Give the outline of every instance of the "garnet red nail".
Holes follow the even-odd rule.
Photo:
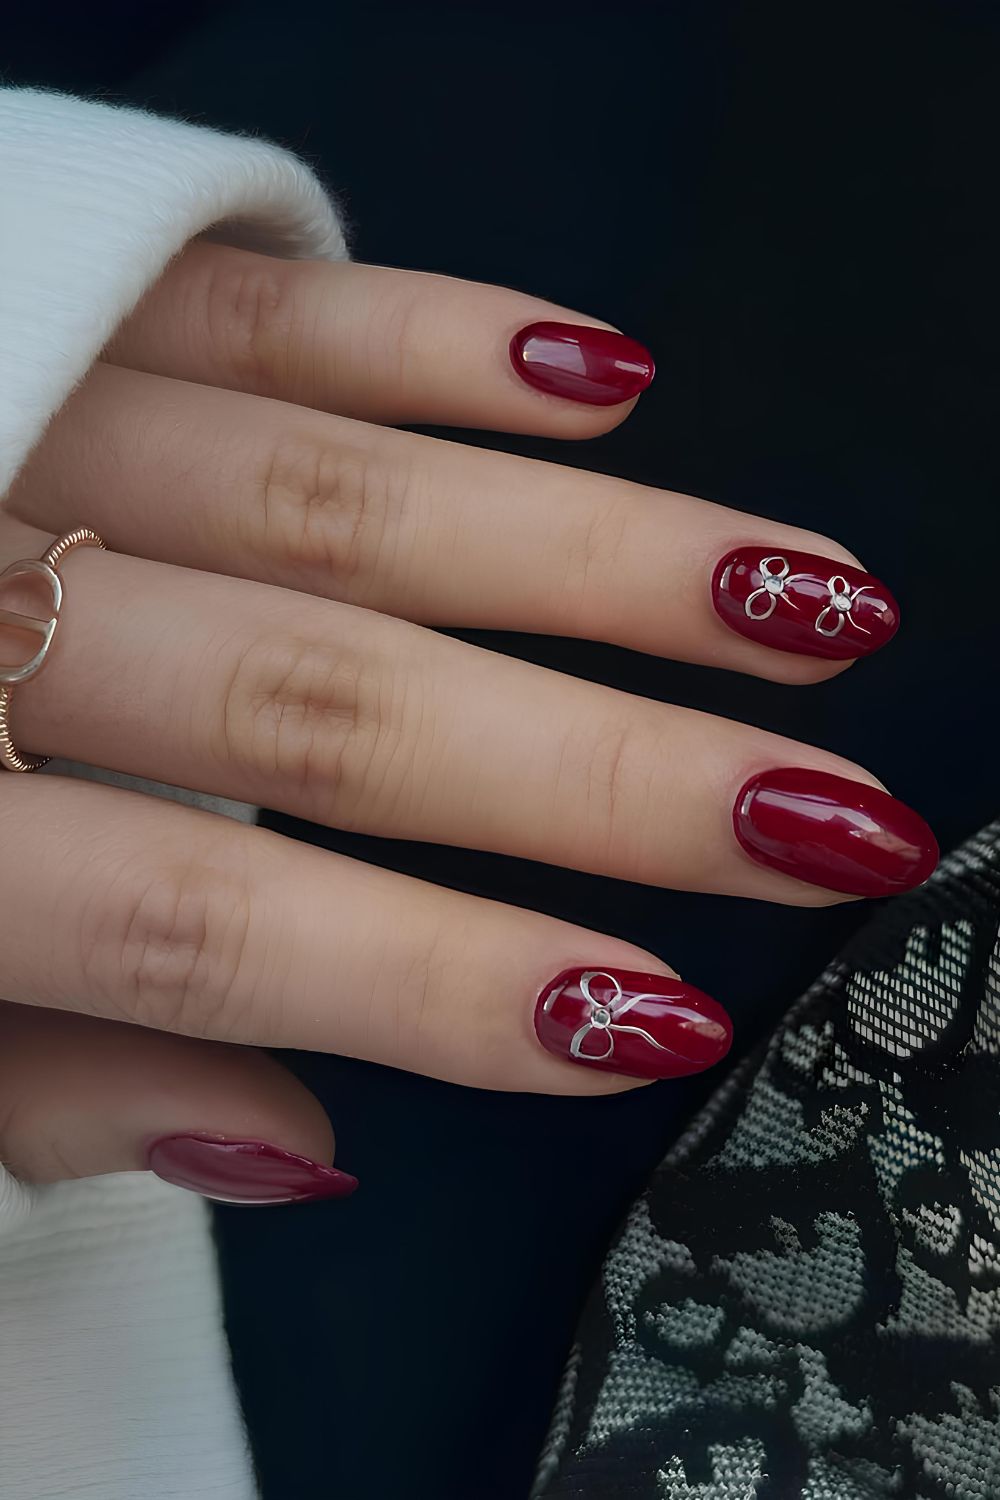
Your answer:
[[[733,817],[735,835],[745,852],[757,862],[826,889],[866,897],[881,897],[908,890],[928,879],[939,859],[938,845],[929,827],[917,813],[879,788],[811,769],[787,768],[763,772],[746,783],[735,802]]]
[[[619,404],[638,395],[649,386],[656,371],[652,357],[642,345],[619,333],[605,329],[554,322],[538,322],[520,329],[512,338],[509,350],[514,369],[527,383],[547,393],[590,405],[607,406]]]
[[[543,989],[536,1004],[535,1029],[540,1041],[551,1052],[586,1067],[644,1079],[675,1078],[702,1071],[723,1059],[732,1042],[732,1022],[719,1004],[704,993],[670,976],[629,971],[573,968],[562,972]]]
[[[148,1148],[148,1167],[163,1180],[221,1202],[261,1206],[349,1196],[359,1186],[356,1177],[265,1142],[231,1139],[201,1134],[184,1134],[160,1138]]]
[[[730,552],[717,563],[711,583],[714,607],[725,623],[739,634],[775,649],[830,659],[849,659],[869,655],[891,640],[899,626],[899,606],[885,585],[865,571],[815,554],[747,545]]]

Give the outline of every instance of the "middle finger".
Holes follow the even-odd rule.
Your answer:
[[[63,619],[46,671],[17,690],[13,732],[20,749],[69,758],[272,807],[336,827],[380,835],[482,848],[650,884],[759,897],[807,905],[826,903],[831,890],[873,896],[916,885],[933,869],[937,848],[923,821],[885,793],[867,772],[822,751],[711,716],[640,699],[479,649],[373,612],[260,584],[82,548],[67,558]],[[41,553],[49,538],[9,521],[2,546],[8,559]]]
[[[892,596],[834,541],[699,500],[599,475],[375,426],[252,396],[102,365],[61,412],[15,489],[13,503],[22,515],[55,530],[73,527],[83,514],[116,550],[296,588],[428,624],[577,636],[789,682],[815,682],[889,641],[899,618]],[[845,614],[833,605],[838,578],[849,607]]]

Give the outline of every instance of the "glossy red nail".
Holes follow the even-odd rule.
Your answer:
[[[562,972],[543,989],[536,1004],[535,1029],[540,1041],[549,1051],[587,1067],[644,1079],[675,1078],[699,1072],[722,1060],[733,1041],[731,1021],[720,1005],[702,992],[669,976],[629,971],[574,968]]]
[[[545,392],[579,402],[600,406],[616,405],[637,396],[649,386],[655,373],[654,361],[648,351],[636,341],[611,330],[554,322],[538,322],[520,329],[512,338],[509,350],[514,369],[527,383]]]
[[[891,640],[899,626],[899,608],[891,593],[879,580],[860,569],[810,553],[746,545],[725,555],[715,568],[712,580],[712,599],[717,612],[731,630],[774,649],[830,659],[849,659],[869,655]]]
[[[929,878],[939,859],[938,845],[929,827],[919,815],[881,789],[804,767],[765,771],[746,783],[736,801],[733,815],[734,831],[741,846],[752,859],[809,883],[835,891],[868,897],[885,896],[911,889]]]
[[[232,1139],[201,1134],[184,1134],[161,1138],[148,1147],[148,1168],[165,1181],[224,1203],[263,1206],[349,1196],[358,1187],[358,1180],[347,1173],[264,1142]]]

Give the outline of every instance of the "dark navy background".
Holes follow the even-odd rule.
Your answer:
[[[946,849],[997,812],[996,750],[987,733],[1000,644],[998,587],[996,246],[989,243],[998,16],[988,3],[725,3],[500,5],[270,4],[41,7],[4,25],[7,76],[116,96],[225,127],[263,131],[306,155],[343,200],[357,258],[507,283],[610,320],[652,347],[658,378],[625,428],[586,446],[466,433],[464,438],[676,488],[831,534],[853,549],[900,597],[904,628],[887,652],[827,685],[795,690],[583,643],[487,636],[488,644],[629,690],[756,723],[860,760],[930,819]],[[482,1094],[353,1061],[298,1055],[289,1061],[326,1103],[338,1132],[338,1159],[363,1181],[351,1203],[216,1215],[231,1339],[265,1496],[272,1500],[517,1500],[525,1494],[579,1306],[617,1221],[708,1085],[659,1085],[619,1099],[579,1101]],[[273,826],[358,856],[613,932],[656,951],[732,1009],[740,1052],[752,1045],[865,916],[862,906],[809,912],[641,888],[482,854],[340,836],[275,816]]]

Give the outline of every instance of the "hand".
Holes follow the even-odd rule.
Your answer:
[[[101,532],[112,551],[76,549],[64,559],[64,609],[45,671],[15,690],[11,719],[16,746],[268,806],[341,829],[494,850],[647,883],[808,905],[904,889],[925,879],[937,857],[930,831],[865,771],[823,752],[738,724],[634,697],[462,644],[428,625],[570,634],[794,684],[821,681],[889,639],[898,621],[892,596],[838,543],[688,497],[402,432],[384,424],[447,424],[586,439],[621,422],[653,372],[643,349],[597,323],[507,290],[364,266],[288,263],[198,243],[171,268],[52,426],[0,514],[0,565],[43,552],[56,534],[82,524]],[[217,1195],[260,1201],[347,1191],[319,1106],[281,1068],[243,1044],[333,1050],[479,1087],[595,1094],[701,1069],[722,1057],[731,1037],[724,1011],[647,952],[567,923],[421,883],[184,806],[70,778],[3,775],[0,983],[0,1155],[28,1180],[146,1167]]]

